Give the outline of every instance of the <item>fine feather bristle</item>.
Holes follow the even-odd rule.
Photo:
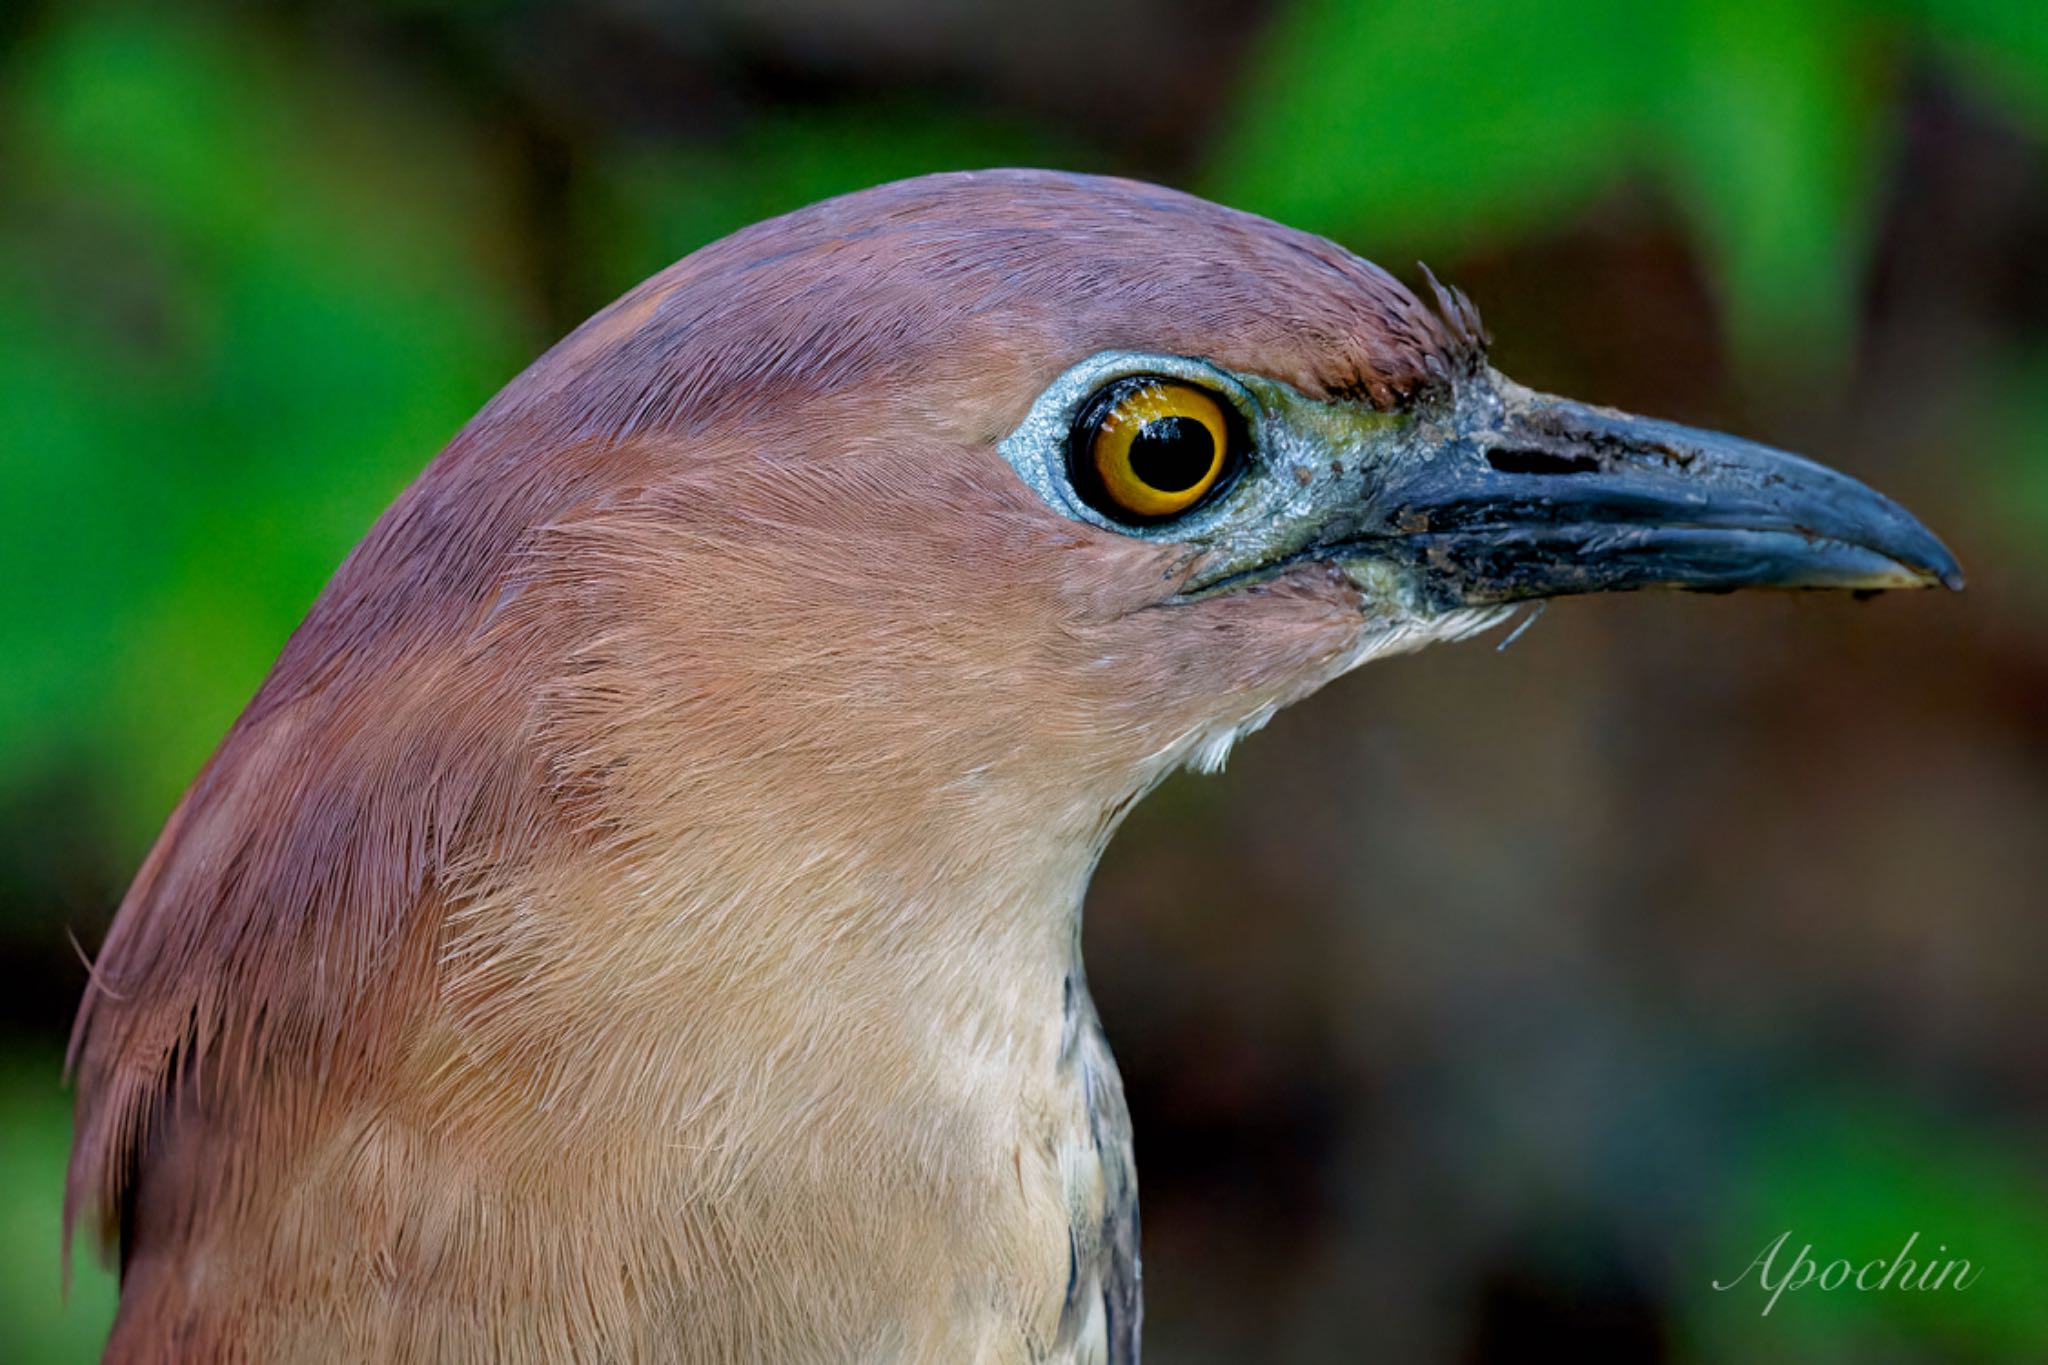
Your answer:
[[[1463,375],[1475,375],[1483,371],[1492,340],[1474,303],[1461,289],[1441,283],[1427,263],[1416,262],[1430,288],[1436,304],[1436,313],[1448,342],[1446,350],[1456,372]]]

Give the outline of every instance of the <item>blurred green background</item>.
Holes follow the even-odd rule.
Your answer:
[[[1965,598],[1611,600],[1564,603],[1503,655],[1482,644],[1377,667],[1282,717],[1217,779],[1177,781],[1134,816],[1090,898],[1089,965],[1135,1108],[1146,1199],[1149,1358],[1161,1361],[2048,1361],[2048,276],[2048,9],[2035,0],[1868,3],[1768,0],[1037,0],[1037,4],[440,0],[14,4],[0,12],[0,1138],[0,1362],[89,1360],[113,1301],[88,1253],[60,1307],[61,1047],[89,952],[157,827],[344,551],[480,401],[558,335],[639,277],[737,226],[836,192],[928,170],[1026,162],[1149,176],[1327,233],[1405,274],[1420,253],[1486,309],[1501,368],[1538,387],[1732,429],[1811,452],[1897,494],[1950,539],[1973,577]],[[1888,1256],[1912,1231],[1981,1267],[1964,1292],[1883,1294],[1715,1292],[1783,1230],[1823,1259]]]

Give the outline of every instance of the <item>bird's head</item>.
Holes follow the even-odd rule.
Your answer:
[[[1243,728],[1366,659],[1472,633],[1530,599],[1625,589],[1892,588],[1960,582],[1954,559],[1901,508],[1850,478],[1762,445],[1533,393],[1491,369],[1477,313],[1460,293],[1437,286],[1431,308],[1384,272],[1326,241],[1154,186],[1084,177],[1004,172],[931,178],[865,192],[759,226],[699,253],[587,324],[485,417],[485,431],[520,413],[570,424],[542,444],[575,452],[582,437],[657,451],[636,519],[645,561],[677,575],[663,607],[635,616],[655,641],[691,640],[683,667],[747,672],[842,734],[854,768],[916,756],[927,782],[995,781],[1012,760],[1119,791],[1184,761],[1213,764]],[[562,555],[564,573],[587,575],[591,557]]]
[[[1080,891],[1109,830],[1134,796],[1179,764],[1214,765],[1236,735],[1365,659],[1471,633],[1519,601],[1618,588],[1890,588],[1959,581],[1952,557],[1901,509],[1851,479],[1759,445],[1530,393],[1489,369],[1476,313],[1450,290],[1428,307],[1386,273],[1329,242],[1155,186],[1039,172],[934,176],[853,195],[750,228],[685,258],[593,318],[502,391],[426,470],[341,568],[167,828],[122,907],[80,1020],[81,1127],[73,1194],[118,1209],[139,1139],[195,1067],[218,1102],[275,1070],[328,1077],[322,1101],[407,1075],[423,1132],[532,1115],[640,1135],[717,1114],[736,1154],[767,1106],[807,1132],[820,1094],[880,1111],[982,1066],[1006,1031],[980,1022],[997,1000],[1057,1023]],[[948,1068],[917,1061],[942,1039],[966,1039]],[[857,1037],[873,1064],[849,1072],[840,1048]]]

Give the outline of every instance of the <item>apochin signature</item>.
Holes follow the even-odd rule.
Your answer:
[[[1859,1266],[1843,1257],[1822,1263],[1814,1261],[1812,1244],[1803,1244],[1779,1273],[1775,1267],[1792,1234],[1790,1228],[1764,1247],[1738,1275],[1726,1282],[1714,1280],[1711,1287],[1724,1292],[1743,1284],[1754,1272],[1758,1288],[1770,1294],[1760,1313],[1767,1317],[1783,1293],[1813,1286],[1827,1292],[1850,1288],[1862,1292],[1963,1290],[1982,1273],[1966,1258],[1940,1258],[1948,1249],[1944,1243],[1937,1246],[1935,1256],[1920,1262],[1909,1258],[1921,1235],[1912,1231],[1896,1256],[1868,1261]]]

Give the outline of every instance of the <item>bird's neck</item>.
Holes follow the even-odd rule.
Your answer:
[[[1135,1320],[1135,1222],[1122,1094],[1087,995],[1078,952],[1080,900],[1108,821],[1091,828],[977,828],[966,802],[955,819],[855,837],[854,825],[789,841],[803,856],[761,865],[698,834],[629,861],[593,857],[579,875],[496,887],[453,920],[443,1013],[423,1035],[397,1088],[418,1130],[462,1135],[463,1169],[443,1179],[483,1182],[485,1200],[520,1202],[506,1191],[546,1189],[545,1206],[527,1210],[541,1228],[567,1198],[596,1240],[629,1261],[631,1276],[742,1332],[790,1316],[785,1297],[800,1285],[849,1285],[856,1299],[831,1304],[832,1322],[796,1323],[868,1356],[1008,1360],[1002,1341],[1058,1358]],[[963,1305],[940,1319],[903,1314],[920,1301]],[[927,1342],[899,1338],[916,1321],[941,1335]]]

